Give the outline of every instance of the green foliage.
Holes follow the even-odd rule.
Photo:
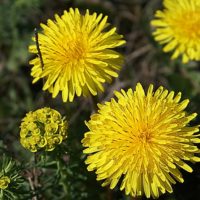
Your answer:
[[[2,55],[2,59],[6,61],[6,66],[11,70],[16,70],[20,65],[25,63],[28,55],[27,47],[31,37],[31,33],[34,28],[29,25],[34,23],[34,17],[38,14],[39,8],[42,4],[41,5],[41,1],[37,0],[26,1],[26,0],[12,0],[8,1],[4,1],[1,3],[0,10],[1,15],[0,22],[0,47],[4,53]]]
[[[28,196],[28,189],[24,179],[21,175],[22,170],[22,166],[21,166],[14,161],[4,155],[1,157],[0,166],[0,177],[6,176],[7,177],[10,179],[10,183],[9,183],[7,188],[3,189],[0,189],[0,199],[10,200],[19,199],[26,199]]]

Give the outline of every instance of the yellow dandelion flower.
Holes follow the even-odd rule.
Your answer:
[[[24,148],[28,149],[32,152],[35,152],[41,149],[45,149],[47,151],[51,151],[67,137],[67,129],[68,125],[66,119],[62,118],[59,112],[53,109],[49,108],[43,108],[37,110],[33,112],[29,112],[23,119],[20,128],[21,128],[20,135],[20,142]]]
[[[151,24],[156,28],[155,32],[153,33],[155,40],[160,42],[161,44],[165,44],[164,49],[163,47],[164,52],[174,51],[172,58],[173,59],[177,58],[181,54],[183,63],[187,63],[190,60],[200,60],[200,28],[199,30],[200,22],[200,0],[164,0],[164,11],[158,10],[155,15],[156,19],[152,20]]]
[[[115,187],[120,179],[121,185],[120,190],[125,189],[125,193],[134,196],[140,196],[145,194],[147,198],[157,198],[160,194],[173,191],[172,186],[177,181],[184,182],[179,167],[191,173],[193,169],[185,162],[189,161],[196,162],[200,160],[194,153],[199,153],[199,148],[193,143],[200,143],[197,133],[200,129],[196,126],[191,127],[187,124],[196,117],[197,113],[189,114],[183,110],[188,106],[189,100],[180,101],[181,97],[181,92],[174,96],[174,92],[169,92],[161,86],[153,93],[153,85],[150,85],[146,95],[142,86],[138,83],[134,92],[130,88],[127,93],[123,90],[114,93],[119,100],[112,99],[102,105],[98,105],[99,109],[98,113],[91,116],[91,120],[87,124],[90,131],[85,134],[82,143],[85,148],[84,153],[89,154],[85,162],[89,165],[87,169],[90,171],[95,170],[97,175],[97,180],[104,180],[102,186],[110,185],[111,190]]]
[[[7,188],[10,182],[10,178],[7,176],[3,176],[1,177],[0,178],[0,189],[4,189],[3,190]]]
[[[43,30],[42,34],[38,34],[38,40],[43,62],[43,66],[41,66],[41,62],[39,56],[30,61],[30,64],[33,65],[31,74],[33,77],[33,83],[37,82],[39,79],[44,78],[45,82],[42,90],[48,90],[52,93],[52,97],[55,98],[60,91],[62,94],[62,98],[64,102],[68,101],[72,102],[75,95],[79,96],[83,95],[86,96],[90,93],[93,95],[97,95],[97,91],[104,91],[103,84],[105,82],[110,82],[112,78],[118,76],[118,71],[121,67],[123,60],[120,54],[112,49],[122,45],[126,42],[122,39],[122,36],[116,33],[116,28],[107,29],[109,25],[107,21],[107,16],[103,17],[103,14],[97,15],[96,13],[90,14],[88,10],[87,10],[85,15],[81,15],[78,9],[74,9],[70,8],[69,12],[65,11],[63,15],[60,18],[56,13],[55,17],[55,21],[49,20],[47,21],[47,25],[41,24]],[[31,53],[38,54],[37,46],[32,44],[29,48]]]

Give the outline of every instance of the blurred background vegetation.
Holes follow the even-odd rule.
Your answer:
[[[125,56],[125,64],[122,69],[118,78],[113,81],[112,85],[106,85],[106,92],[98,96],[98,102],[102,102],[110,99],[113,95],[113,90],[118,90],[121,88],[134,88],[136,83],[141,82],[146,88],[151,82],[157,87],[162,85],[171,90],[183,92],[183,98],[189,98],[191,103],[188,109],[189,112],[200,112],[200,65],[196,62],[191,62],[188,64],[182,64],[180,60],[170,61],[170,54],[166,54],[162,52],[162,48],[153,40],[150,22],[156,10],[162,8],[162,0],[58,0],[54,1],[50,0],[0,0],[0,108],[0,155],[5,153],[21,163],[26,163],[33,162],[33,158],[32,154],[22,148],[19,143],[19,127],[21,120],[27,112],[45,106],[49,106],[60,111],[70,122],[69,135],[67,141],[61,146],[62,150],[44,154],[45,164],[43,159],[38,161],[43,170],[40,176],[40,187],[39,191],[41,199],[46,199],[95,200],[116,200],[131,199],[118,191],[117,187],[112,193],[109,189],[100,187],[101,183],[96,181],[94,172],[87,172],[84,162],[85,157],[82,153],[81,140],[84,134],[87,130],[84,121],[89,119],[91,113],[94,108],[91,98],[78,98],[72,103],[67,103],[63,104],[60,97],[53,99],[49,98],[44,100],[44,92],[42,92],[42,81],[34,85],[30,76],[30,66],[28,63],[32,56],[28,52],[28,46],[34,33],[34,28],[40,29],[39,23],[46,23],[48,18],[54,19],[54,13],[62,14],[63,10],[67,10],[71,7],[77,7],[82,11],[88,9],[92,12],[102,13],[109,16],[109,21],[112,26],[116,26],[120,34],[123,34],[127,42],[125,46],[119,49]],[[200,183],[200,172],[198,164],[193,166],[194,172],[191,174],[182,171],[185,181],[182,185],[178,183],[174,186],[174,193],[161,196],[160,199],[171,200],[192,200],[199,199]],[[200,118],[199,116],[193,124],[199,124]],[[24,174],[25,179],[28,175]]]

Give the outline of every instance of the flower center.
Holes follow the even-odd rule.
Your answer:
[[[145,129],[141,131],[140,132],[138,136],[138,138],[142,143],[146,143],[149,142],[151,137],[150,132],[146,129]]]
[[[173,16],[172,20],[171,18],[172,29],[174,29],[175,33],[180,36],[183,37],[187,38],[196,39],[200,37],[200,28],[199,30],[200,24],[200,16],[199,12],[195,11],[186,11],[182,13],[177,15]]]
[[[67,43],[63,45],[64,52],[63,57],[64,55],[64,59],[63,59],[66,63],[71,62],[76,62],[86,57],[87,50],[86,45],[87,47],[86,42],[84,38],[80,36],[81,37],[77,37],[77,38],[70,41],[67,41]]]

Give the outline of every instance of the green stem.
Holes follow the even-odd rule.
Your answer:
[[[38,200],[38,195],[36,191],[37,191],[37,189],[39,186],[38,171],[36,165],[37,167],[37,160],[38,162],[37,153],[34,153],[34,162],[33,173],[33,177],[34,191],[34,195],[33,200]]]

